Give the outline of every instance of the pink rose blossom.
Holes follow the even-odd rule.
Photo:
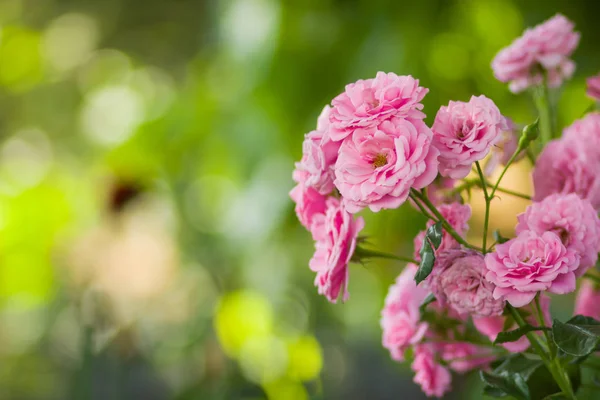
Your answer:
[[[414,119],[423,119],[425,115],[420,111],[424,105],[420,103],[429,90],[419,86],[419,81],[410,76],[399,76],[393,73],[378,72],[374,79],[360,80],[346,86],[345,91],[332,100],[332,110],[330,115],[331,129],[330,134],[332,140],[339,141],[351,134],[354,130],[359,128],[363,129],[376,126],[393,116]]]
[[[492,316],[490,317],[474,317],[473,322],[476,329],[482,334],[486,336],[493,342],[501,331],[517,329],[518,325],[515,323],[511,326],[505,329],[505,316]],[[529,340],[524,336],[516,341],[501,344],[501,346],[514,353],[519,353],[525,351],[530,345]],[[540,297],[540,304],[545,323],[546,327],[551,325],[550,303],[550,298],[546,295],[542,294]],[[529,314],[524,320],[535,326],[539,325],[535,315],[537,311],[532,303],[524,308]]]
[[[492,355],[482,347],[466,342],[459,342],[457,343],[450,343],[442,344],[440,347],[441,358],[448,363],[449,368],[456,372],[463,373],[476,369],[480,369],[484,367],[495,359],[494,355]]]
[[[434,133],[433,145],[440,151],[439,161],[440,175],[455,179],[462,179],[468,175],[474,162],[483,159],[489,152],[492,146],[501,140],[502,132],[508,129],[506,118],[502,116],[498,108],[490,99],[482,95],[478,97],[472,96],[469,102],[450,101],[448,106],[442,106],[436,116],[432,129]]]
[[[600,291],[595,283],[588,280],[583,280],[576,299],[575,308],[575,315],[582,315],[596,319],[600,319]]]
[[[571,249],[567,249],[562,243],[560,237],[553,232],[548,231],[538,234],[533,231],[523,231],[515,238],[505,243],[496,245],[496,252],[485,255],[485,262],[487,270],[484,278],[496,285],[492,296],[497,299],[504,299],[515,307],[521,307],[530,303],[538,292],[547,291],[558,294],[565,294],[575,290],[575,272],[579,266],[580,256]]]
[[[518,223],[515,230],[517,234],[529,230],[541,234],[546,231],[552,231],[556,233],[566,248],[572,250],[581,257],[579,268],[575,272],[577,276],[583,275],[585,271],[596,264],[600,250],[600,220],[596,212],[589,202],[574,194],[554,194],[527,207],[526,211],[518,216]]]
[[[514,153],[517,149],[519,140],[517,134],[517,128],[513,121],[508,118],[506,118],[508,129],[503,131],[501,134],[501,139],[492,147],[489,158],[485,164],[483,171],[486,176],[491,176],[495,169],[501,164],[506,165]],[[515,160],[520,160],[525,156],[525,152],[521,152]]]
[[[577,120],[563,131],[563,140],[573,141],[586,147],[587,152],[595,156],[595,158],[600,159],[600,113],[596,112],[586,114],[582,119]]]
[[[420,385],[424,393],[430,397],[441,397],[451,389],[451,375],[448,369],[436,362],[434,353],[430,347],[426,345],[419,345],[415,347],[415,358],[411,366],[412,370],[415,372],[414,382]]]
[[[453,249],[438,253],[433,270],[427,279],[428,284],[440,305],[446,304],[454,309],[460,314],[467,314],[481,317],[499,315],[503,312],[505,303],[503,299],[496,299],[493,295],[495,285],[484,278],[486,271],[484,257],[481,253],[469,250]]]
[[[462,204],[454,202],[456,203],[442,204],[437,207],[441,214],[461,237],[465,236],[469,228],[468,222],[471,216],[471,207],[467,204]],[[442,237],[442,241],[440,247],[435,251],[438,253],[451,249],[460,247],[459,243],[445,230],[443,230]],[[420,261],[420,251],[426,234],[426,230],[422,230],[414,239],[414,256],[415,260]],[[426,225],[428,228],[433,225],[433,221],[429,220]]]
[[[305,176],[304,182],[305,186],[314,188],[315,190],[324,195],[330,194],[334,187],[333,181],[334,177],[333,167],[337,159],[340,143],[332,142],[329,137],[328,129],[329,125],[328,119],[330,110],[329,106],[325,106],[318,120],[317,129],[305,135],[305,139],[303,143],[303,155],[301,161],[295,164],[297,171],[302,171]]]
[[[289,195],[296,204],[295,211],[300,222],[307,230],[312,231],[314,221],[320,217],[322,217],[326,209],[326,197],[322,195],[314,189],[310,187],[306,187],[302,182],[296,185],[290,192]]]
[[[327,207],[323,221],[319,224],[313,224],[313,236],[317,239],[315,253],[309,264],[311,269],[317,273],[315,281],[319,293],[325,296],[331,302],[335,304],[341,292],[343,301],[348,300],[348,265],[353,255],[358,234],[365,227],[362,217],[354,219],[352,215],[346,211],[338,199],[331,197],[326,200]]]
[[[421,120],[410,120],[399,118],[393,118],[383,122],[377,127],[356,129],[342,144],[335,167],[335,184],[344,199],[348,212],[355,213],[368,206],[372,211],[396,208],[402,204],[407,198],[411,187],[420,189],[432,182],[437,174],[437,150],[431,146],[432,132]]]
[[[414,275],[417,270],[417,266],[409,263],[390,288],[385,300],[385,304],[381,314],[381,320],[380,322],[383,332],[382,342],[384,347],[390,351],[391,357],[395,360],[400,361],[404,361],[404,352],[409,346],[414,345],[422,339],[428,327],[427,322],[420,322],[420,318],[419,307],[428,295],[428,291],[421,287],[418,288],[414,280]]]
[[[588,96],[596,100],[596,101],[600,101],[600,74],[597,75],[592,77],[590,77],[586,80],[587,86],[587,88],[586,92]]]
[[[596,210],[600,209],[600,161],[597,148],[593,148],[584,142],[577,141],[570,138],[551,141],[547,144],[538,158],[532,173],[534,188],[533,201],[540,201],[551,194],[558,193],[564,194],[574,193],[589,201]]]
[[[559,87],[563,80],[572,76],[576,65],[569,58],[577,46],[580,38],[579,33],[573,31],[574,24],[562,15],[558,14],[543,23],[531,29],[527,29],[522,36],[518,38],[509,46],[501,50],[492,61],[492,67],[495,77],[502,82],[509,82],[509,89],[514,93],[520,92],[531,86],[539,84],[543,81],[542,68],[548,75],[548,83],[550,87]]]

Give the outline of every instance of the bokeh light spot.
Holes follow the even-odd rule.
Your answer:
[[[67,71],[79,65],[87,59],[91,54],[97,43],[99,34],[97,25],[94,19],[84,14],[70,13],[61,16],[52,21],[43,36],[43,49],[45,57],[52,67],[59,71]]]
[[[143,119],[143,101],[138,93],[126,86],[121,85],[119,86],[110,86],[99,89],[89,94],[81,114],[81,126],[84,133],[95,142],[104,145],[116,145],[122,143],[130,137]]]
[[[272,331],[273,325],[273,312],[272,307],[266,298],[257,292],[247,291],[238,291],[226,295],[220,300],[216,310],[215,327],[220,342],[225,352],[231,356],[236,356],[246,341],[252,338],[257,338],[269,336]]]

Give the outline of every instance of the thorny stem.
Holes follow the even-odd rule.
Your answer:
[[[558,357],[551,357],[543,348],[537,335],[532,332],[528,332],[526,336],[530,342],[533,349],[542,359],[546,365],[565,396],[569,399],[576,399],[568,376],[565,372]],[[507,304],[507,307],[517,324],[522,327],[526,325],[526,323],[520,314],[519,311],[510,304]]]
[[[480,178],[483,192],[485,199],[485,212],[483,232],[482,246],[484,255],[487,251],[487,241],[489,221],[490,208],[491,198],[488,193],[485,177],[482,170],[479,162],[477,161],[475,164]]]
[[[534,305],[535,303],[535,311],[537,322],[540,327],[546,327],[543,312],[540,303],[540,293],[535,298]],[[554,342],[550,336],[550,334],[547,330],[543,330],[547,342],[550,355],[551,359],[552,358],[556,357],[557,351],[556,346]]]
[[[416,264],[420,264],[415,260],[409,257],[399,256],[387,253],[374,250],[367,249],[357,246],[353,255],[359,260],[362,258],[379,258],[390,259],[412,263]]]
[[[540,120],[541,143],[542,147],[550,141],[554,137],[553,126],[549,101],[548,88],[545,78],[543,83],[533,89],[533,96]]]
[[[420,200],[435,216],[442,224],[445,230],[449,234],[459,243],[465,247],[480,251],[482,251],[482,249],[476,246],[471,245],[466,241],[459,235],[445,218],[430,201],[427,196],[414,189],[411,189],[411,194],[413,195],[413,199],[416,198]]]
[[[497,186],[496,183],[492,183],[486,180],[486,185],[489,187],[495,188],[496,191],[514,196],[528,200],[532,200],[531,196],[521,193],[517,192],[513,190]],[[451,194],[456,194],[475,186],[478,187],[482,187],[482,182],[478,179],[471,180],[467,180],[462,184],[458,186],[450,191]]]
[[[411,193],[410,192],[409,196],[417,206],[423,214],[424,215],[429,219],[430,219],[435,222],[437,222],[437,219],[430,214],[424,207],[420,202],[416,196]]]

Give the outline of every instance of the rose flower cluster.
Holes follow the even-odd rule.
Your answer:
[[[552,109],[547,102],[538,102],[539,120],[525,127],[520,134],[515,123],[502,114],[494,102],[484,95],[473,96],[467,101],[452,101],[438,110],[431,128],[424,121],[422,100],[428,92],[414,77],[380,72],[373,78],[351,83],[323,109],[314,131],[305,134],[301,158],[292,174],[296,185],[290,193],[299,220],[315,240],[315,253],[309,263],[319,292],[331,302],[348,301],[349,263],[375,257],[395,258],[409,262],[388,291],[381,314],[382,342],[394,361],[413,363],[414,380],[428,396],[441,397],[451,389],[452,374],[480,370],[487,392],[527,399],[537,398],[530,380],[544,375],[553,382],[549,389],[573,399],[578,385],[563,360],[571,356],[588,356],[600,348],[600,339],[588,350],[583,340],[574,351],[572,342],[560,340],[573,325],[583,332],[600,317],[600,274],[595,273],[600,244],[600,113],[595,110],[600,100],[600,75],[587,79],[587,93],[595,102],[582,117],[560,133],[552,131]],[[570,58],[580,40],[573,23],[560,14],[526,31],[491,62],[494,75],[515,93],[527,90],[543,95],[562,84],[574,73],[575,63]],[[414,253],[406,258],[365,248],[360,236],[366,224],[357,213],[367,208],[374,212],[398,208],[407,202],[428,217],[425,229],[414,238]],[[515,236],[507,239],[496,233],[492,242],[489,211],[497,192],[529,198],[499,186],[508,167],[526,158],[531,161],[534,192],[526,211],[515,217]],[[471,209],[462,196],[472,188],[480,188],[487,207],[481,240],[475,244],[467,241]],[[574,318],[566,323],[551,320],[550,312],[551,294],[560,295],[575,292],[580,285]],[[516,363],[531,365],[531,373],[510,370]],[[495,183],[489,182],[493,171],[502,165],[504,169]],[[598,335],[599,328],[587,335]]]

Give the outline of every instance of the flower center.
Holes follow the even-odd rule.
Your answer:
[[[569,243],[569,238],[570,240],[569,232],[568,232],[563,228],[557,227],[552,230],[553,231],[558,235],[561,240],[561,241],[566,247]]]
[[[378,168],[383,166],[387,164],[387,159],[386,155],[382,154],[377,154],[374,159],[373,158],[372,164],[374,168]]]

